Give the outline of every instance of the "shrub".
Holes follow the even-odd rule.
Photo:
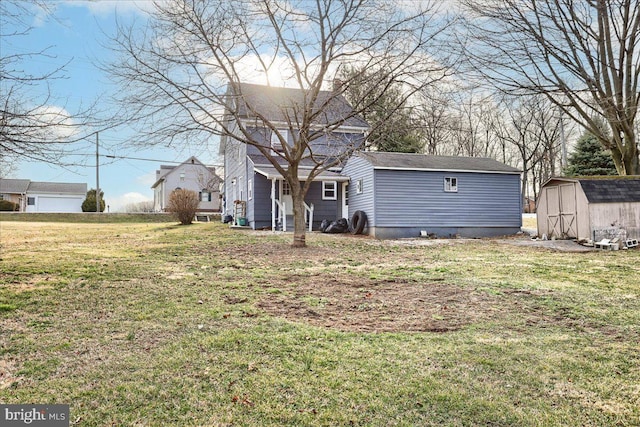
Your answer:
[[[86,199],[85,199],[81,206],[83,212],[96,212],[96,189],[90,189],[87,193]],[[104,212],[105,208],[104,192],[100,191],[100,212]]]
[[[8,200],[0,200],[0,211],[18,211],[18,204],[10,201]]]
[[[198,209],[199,203],[198,192],[183,189],[179,189],[173,191],[170,195],[167,209],[181,224],[186,225],[191,224]]]

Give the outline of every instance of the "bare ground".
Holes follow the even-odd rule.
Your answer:
[[[372,279],[363,274],[342,273],[339,264],[334,273],[328,274],[325,270],[314,274],[313,266],[328,262],[336,263],[345,253],[334,248],[316,247],[301,250],[291,248],[284,244],[255,244],[231,249],[249,263],[264,262],[265,256],[277,259],[277,263],[265,267],[280,266],[303,259],[308,265],[302,274],[284,271],[263,286],[285,288],[284,292],[262,294],[256,306],[268,314],[294,321],[299,321],[318,326],[347,331],[372,332],[395,332],[416,331],[443,332],[454,331],[474,323],[501,318],[510,313],[520,313],[528,323],[561,323],[564,319],[550,317],[536,302],[539,297],[547,296],[552,291],[538,291],[507,289],[499,293],[491,292],[486,289],[463,286],[437,279],[418,281],[407,279]],[[370,240],[370,245],[438,245],[465,244],[465,240],[416,240],[386,241]],[[365,272],[369,265],[400,262],[390,254],[378,259],[370,259],[369,263],[360,267]],[[505,240],[507,244],[527,244],[527,238]],[[230,304],[245,302],[231,299],[226,302]]]

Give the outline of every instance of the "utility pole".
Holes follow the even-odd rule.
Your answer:
[[[100,196],[99,173],[99,134],[100,133],[96,132],[96,212],[100,214],[100,204],[101,206],[100,200],[101,200]]]

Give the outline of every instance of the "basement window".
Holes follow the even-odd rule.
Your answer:
[[[444,180],[444,191],[447,192],[457,192],[458,190],[457,182],[457,178],[453,177],[445,177]]]

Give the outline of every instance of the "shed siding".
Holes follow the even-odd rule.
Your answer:
[[[589,208],[591,223],[591,230],[604,228],[619,227],[626,230],[628,238],[640,239],[640,203],[636,202],[630,203],[621,203],[590,203]],[[580,237],[588,240],[591,236]]]
[[[477,173],[388,170],[375,170],[376,207],[376,216],[373,225],[380,227],[520,227],[521,221],[520,180],[518,175]],[[458,192],[444,192],[444,177],[452,177],[457,179]]]
[[[342,174],[350,177],[349,191],[349,206],[348,208],[350,217],[358,210],[365,212],[368,218],[368,225],[373,226],[376,222],[376,213],[374,209],[375,198],[374,177],[374,170],[372,165],[365,160],[356,156],[350,157],[342,172]],[[357,195],[357,183],[361,178],[363,182],[363,192]]]

